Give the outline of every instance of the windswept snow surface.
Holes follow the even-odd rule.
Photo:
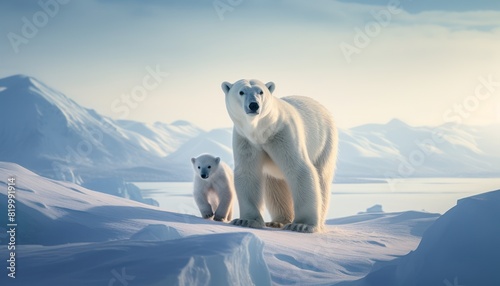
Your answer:
[[[34,246],[20,247],[17,258],[21,267],[16,279],[3,285],[166,285],[271,285],[269,272],[262,255],[263,245],[262,241],[251,233],[227,233],[190,236],[182,239],[154,241],[126,240],[78,244],[66,244],[48,247]]]
[[[378,261],[387,261],[406,254],[418,245],[422,233],[439,215],[417,212],[364,214],[345,218],[329,220],[325,233],[307,234],[271,229],[250,229],[232,226],[228,224],[206,220],[190,215],[167,212],[155,207],[92,191],[74,184],[46,179],[12,163],[0,163],[0,208],[5,211],[7,202],[7,178],[16,177],[16,260],[17,270],[15,279],[9,278],[5,270],[9,253],[5,247],[0,248],[0,256],[4,270],[0,280],[0,285],[120,285],[119,278],[132,285],[271,285],[331,285],[339,282],[360,279],[370,272],[373,264]],[[6,229],[7,214],[0,217],[0,233],[1,245],[7,245]]]

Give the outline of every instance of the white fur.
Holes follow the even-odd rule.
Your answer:
[[[214,220],[221,221],[228,221],[232,219],[232,214],[235,195],[233,173],[230,167],[223,162],[221,162],[219,157],[215,157],[207,154],[204,154],[191,159],[192,164],[195,171],[193,195],[198,206],[202,217],[207,219],[213,217]],[[202,178],[202,174],[209,176],[206,178]],[[215,196],[215,200],[211,200],[211,196]]]
[[[338,136],[334,122],[328,110],[311,98],[296,96],[277,98],[272,95],[275,85],[271,82],[264,84],[257,80],[240,80],[233,84],[224,81],[222,88],[225,93],[227,110],[234,123],[233,146],[235,165],[235,187],[239,202],[241,218],[231,221],[236,225],[260,228],[265,225],[262,217],[264,200],[273,220],[266,225],[301,232],[311,232],[320,231],[323,227],[329,205],[330,189],[333,178],[337,154]],[[258,105],[259,109],[254,111],[249,108],[251,102]]]

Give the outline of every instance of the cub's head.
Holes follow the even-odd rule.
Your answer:
[[[220,157],[215,157],[211,155],[207,154],[203,154],[195,158],[191,158],[191,162],[192,162],[195,173],[203,179],[207,179],[218,169],[220,161]]]
[[[275,86],[274,82],[269,82],[265,84],[257,80],[249,80],[243,79],[232,84],[228,82],[223,82],[221,87],[225,94],[226,100],[226,107],[230,116],[234,120],[241,120],[244,118],[251,120],[255,117],[264,115],[268,112],[269,108],[267,108],[269,100],[272,96]]]

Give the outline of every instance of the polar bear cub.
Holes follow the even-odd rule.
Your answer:
[[[217,221],[228,221],[232,219],[232,214],[235,195],[233,176],[231,168],[217,157],[207,154],[203,154],[195,158],[190,158],[195,172],[194,181],[194,188],[193,193],[195,201],[199,208],[202,217],[208,219],[212,217]]]
[[[329,205],[331,187],[337,155],[337,130],[329,111],[316,101],[308,97],[294,96],[279,98],[272,96],[276,84],[272,82],[265,84],[257,80],[242,79],[232,84],[228,82],[222,83],[228,113],[234,124],[233,135],[233,145],[235,186],[240,208],[240,218],[232,221],[233,225],[261,228],[265,225],[272,227],[283,227],[288,230],[303,232],[314,232],[322,230]],[[264,201],[271,215],[272,221],[264,224],[262,213]]]

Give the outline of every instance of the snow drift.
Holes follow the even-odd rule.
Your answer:
[[[388,286],[395,285],[421,286],[434,285],[500,285],[500,246],[500,190],[460,199],[456,206],[451,209],[434,222],[423,235],[421,243],[416,250],[403,257],[391,262],[387,265],[377,266],[374,271],[361,280],[349,285],[384,285]]]
[[[251,233],[222,233],[187,237],[181,240],[147,241],[122,240],[88,244],[67,244],[49,247],[29,246],[19,248],[19,255],[17,259],[22,262],[22,268],[14,282],[10,281],[7,285],[118,285],[184,285],[271,285],[269,271],[262,256],[263,242]]]

